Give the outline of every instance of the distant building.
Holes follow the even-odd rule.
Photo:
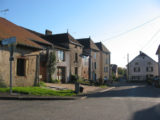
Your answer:
[[[83,50],[83,54],[87,54],[85,55],[89,56],[89,67],[88,65],[89,69],[88,71],[89,76],[89,80],[93,80],[95,82],[101,82],[99,81],[100,79],[100,61],[99,63],[100,59],[100,51],[99,49],[95,44],[91,38],[84,38],[80,39],[77,39],[77,41],[81,43],[84,47]]]
[[[111,74],[115,76],[117,79],[118,77],[118,66],[116,64],[112,64],[110,65],[111,69]]]
[[[99,70],[100,68],[100,73],[101,83],[104,83],[104,80],[109,80],[110,78],[110,52],[106,47],[106,46],[101,43],[103,42],[97,42],[99,43],[95,43],[100,50],[100,58],[99,63],[100,65]]]
[[[129,80],[136,80],[143,81],[147,79],[148,78],[150,78],[158,75],[158,63],[155,61],[150,57],[144,53],[140,51],[140,54],[131,61],[127,66],[128,69],[127,70],[129,74],[129,76],[128,74]]]
[[[160,44],[159,46],[156,53],[158,56],[158,66],[159,76],[160,78]]]

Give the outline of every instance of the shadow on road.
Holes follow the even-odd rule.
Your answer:
[[[116,88],[109,91],[96,93],[95,94],[91,94],[86,97],[90,98],[93,97],[95,98],[98,97],[96,98],[101,97],[148,97],[155,98],[160,97],[160,89],[158,88],[154,88],[153,86],[149,86],[145,84],[118,84]]]
[[[160,120],[160,104],[157,105],[150,108],[138,111],[134,113],[133,118],[132,120]]]

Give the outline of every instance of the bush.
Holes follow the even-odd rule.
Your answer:
[[[70,82],[73,83],[77,82],[79,79],[80,78],[76,75],[71,75],[71,77]]]
[[[42,81],[41,80],[39,85],[43,87],[46,87],[45,82]]]
[[[55,80],[51,80],[50,83],[60,83],[60,80],[56,79]]]

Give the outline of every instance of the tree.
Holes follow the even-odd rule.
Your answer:
[[[49,52],[48,61],[47,61],[48,75],[48,81],[51,81],[52,79],[52,74],[54,74],[56,67],[55,68],[56,62],[56,58],[55,51],[51,51],[53,52]]]

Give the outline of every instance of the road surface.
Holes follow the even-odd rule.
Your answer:
[[[160,89],[145,85],[146,84],[121,84],[115,88],[110,90],[111,91],[102,91],[98,93],[86,96],[88,97],[80,100],[58,101],[23,101],[9,100],[11,101],[4,100],[0,100],[0,120],[160,120]]]

